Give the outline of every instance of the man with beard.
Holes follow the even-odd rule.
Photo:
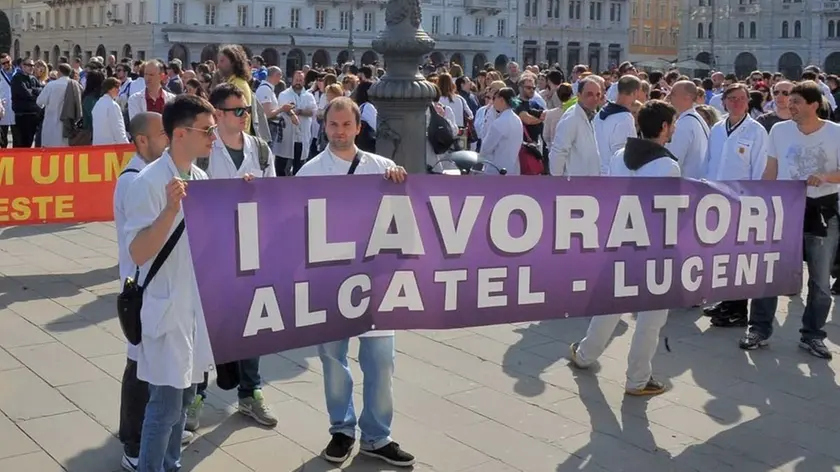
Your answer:
[[[277,175],[294,175],[308,158],[309,144],[311,140],[311,134],[312,120],[318,109],[316,100],[313,94],[305,89],[305,74],[301,71],[296,71],[293,77],[292,86],[279,94],[278,99],[279,106],[293,105],[291,110],[283,114],[290,125],[284,131],[283,141],[278,146],[278,161],[276,167]]]

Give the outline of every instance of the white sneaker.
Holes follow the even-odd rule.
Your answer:
[[[123,454],[121,462],[121,468],[128,472],[136,472],[138,469],[138,458],[133,458],[129,457],[125,454]]]
[[[181,444],[183,445],[187,445],[192,442],[195,438],[194,434],[190,432],[185,430],[182,434]]]

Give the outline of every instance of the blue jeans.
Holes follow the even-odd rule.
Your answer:
[[[240,383],[238,389],[238,398],[241,399],[252,397],[255,390],[261,389],[262,381],[259,371],[260,357],[239,361]],[[204,381],[198,385],[196,394],[206,400],[206,390],[208,386],[208,375],[205,371],[204,377]]]
[[[827,236],[816,236],[809,234],[804,235],[804,256],[808,271],[808,290],[805,307],[802,318],[802,327],[800,331],[802,339],[825,339],[826,334],[823,328],[826,322],[832,302],[831,289],[831,271],[836,253],[840,231],[838,227],[838,218],[835,216],[828,221]],[[772,334],[772,327],[778,302],[777,296],[752,300],[750,314],[749,329],[768,337]]]
[[[185,389],[178,389],[173,387],[149,385],[149,401],[146,407],[145,416],[142,428],[138,468],[138,472],[176,472],[180,470],[181,448],[182,435],[186,419],[186,409],[192,402],[195,395],[195,385]]]
[[[363,376],[363,399],[364,407],[357,424],[361,430],[361,448],[368,450],[374,450],[385,446],[391,442],[390,434],[393,415],[392,381],[394,369],[395,348],[393,336],[380,336],[376,337],[360,337],[359,361]],[[330,434],[340,433],[353,438],[356,437],[357,418],[353,400],[353,380],[347,359],[349,339],[319,345],[318,350],[323,367],[326,403],[331,425]]]

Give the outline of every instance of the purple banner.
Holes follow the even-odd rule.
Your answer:
[[[191,182],[185,205],[188,233],[203,307],[216,361],[222,363],[353,336],[374,329],[441,329],[692,306],[707,301],[753,298],[797,292],[801,288],[804,181],[702,182],[668,178],[574,178],[487,176],[466,177],[411,175],[405,184],[393,184],[378,176],[313,177]]]

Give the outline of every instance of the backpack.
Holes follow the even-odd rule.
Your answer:
[[[429,114],[430,116],[427,131],[427,138],[435,154],[442,154],[449,150],[458,139],[458,135],[452,130],[448,121],[443,117],[439,115],[431,103],[429,106]]]
[[[258,158],[261,171],[265,172],[265,171],[269,166],[269,160],[271,156],[271,152],[269,148],[268,143],[264,140],[256,136],[247,135],[258,147]]]

